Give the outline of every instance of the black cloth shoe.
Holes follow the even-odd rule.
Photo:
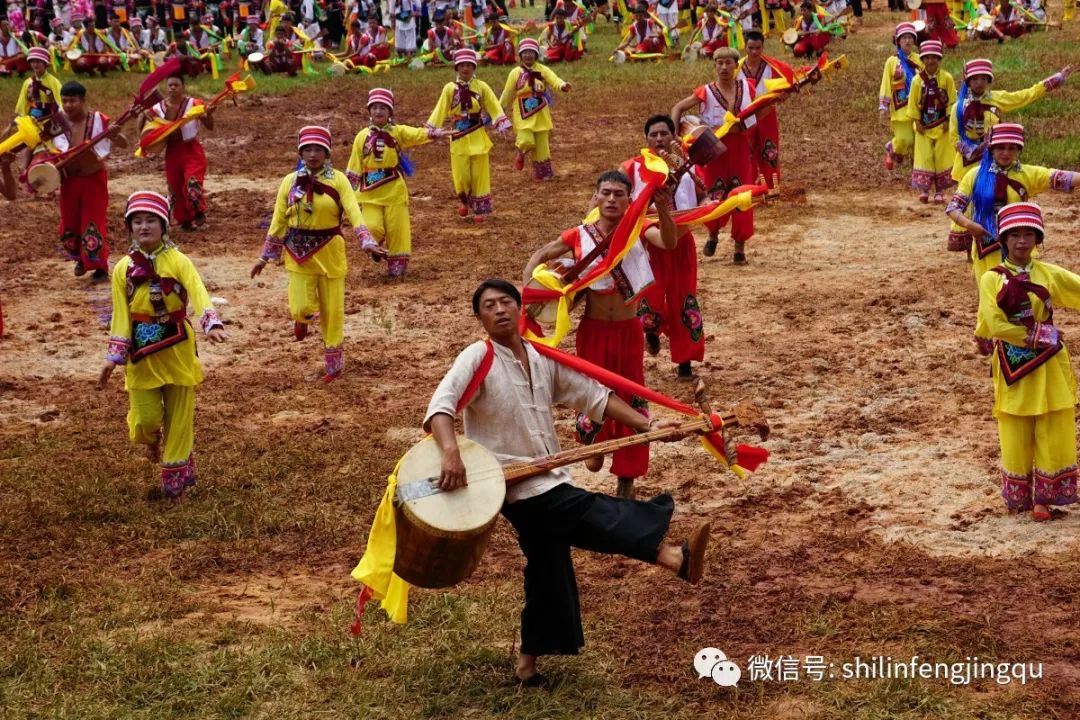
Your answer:
[[[717,247],[718,243],[718,239],[710,237],[706,242],[703,249],[703,255],[707,257],[711,257],[715,254]]]
[[[692,367],[690,361],[688,361],[679,364],[677,368],[677,376],[680,378],[688,379],[693,377]]]

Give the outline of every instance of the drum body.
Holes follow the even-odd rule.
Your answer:
[[[798,30],[795,28],[787,28],[782,35],[782,42],[788,46],[793,46],[798,42],[799,36]]]
[[[616,64],[624,64],[627,60],[627,53],[621,50],[618,50],[613,53],[612,57],[612,61]]]
[[[42,152],[34,155],[31,159],[26,171],[27,182],[33,189],[35,193],[47,194],[59,189],[61,178],[60,172],[51,161],[53,157],[47,153]]]
[[[397,541],[394,572],[405,581],[415,586],[432,589],[450,587],[468,578],[475,570],[486,548],[505,498],[505,482],[500,463],[494,455],[477,443],[462,437],[457,440],[463,462],[466,468],[467,486],[450,492],[439,491],[434,485],[441,471],[441,452],[433,438],[429,437],[415,445],[403,458],[399,467],[395,508]]]

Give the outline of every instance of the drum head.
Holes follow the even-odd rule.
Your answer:
[[[79,48],[72,48],[65,52],[66,59],[73,62],[81,58],[83,51]]]
[[[614,52],[612,59],[615,64],[624,64],[627,60],[627,54],[623,51],[619,50]]]
[[[919,9],[922,5],[922,0],[906,0],[906,6],[911,10],[915,10]]]
[[[408,65],[409,69],[416,70],[422,70],[425,66],[424,62],[421,58],[417,57],[411,60]]]
[[[466,468],[467,487],[449,492],[431,492],[432,486],[431,478],[437,478],[441,468],[441,452],[431,436],[412,447],[402,459],[398,473],[397,502],[406,507],[410,515],[431,528],[448,533],[468,533],[484,528],[498,515],[505,498],[506,486],[501,466],[495,455],[477,443],[458,436],[458,444],[462,460]]]
[[[993,25],[993,19],[989,16],[980,16],[976,22],[975,26],[977,31],[982,32],[986,32],[990,30]]]
[[[917,35],[922,35],[926,30],[926,22],[922,20],[915,20],[912,24],[914,28]]]
[[[789,28],[783,32],[782,39],[783,43],[790,46],[796,44],[799,37],[797,28]]]
[[[43,158],[41,161],[32,164],[27,170],[27,181],[36,193],[47,194],[52,192],[59,188],[60,182],[60,172],[55,166]]]
[[[260,52],[255,52],[250,54],[247,58],[247,62],[252,65],[256,65],[261,63],[265,59],[265,55]]]
[[[334,63],[327,69],[327,73],[334,76],[340,76],[345,74],[347,70],[344,64]]]

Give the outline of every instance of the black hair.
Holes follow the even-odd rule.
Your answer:
[[[288,12],[282,14],[280,21],[286,21],[292,23],[296,22],[295,21],[293,14]]]
[[[610,170],[603,173],[597,178],[596,185],[597,191],[604,182],[613,183],[618,183],[624,185],[628,192],[632,191],[632,185],[630,180],[625,173],[619,170]]]
[[[77,97],[85,99],[87,92],[85,87],[80,82],[72,80],[65,83],[61,88],[60,93],[61,97]]]
[[[177,72],[168,76],[167,80],[176,79],[181,82],[181,85],[186,85],[184,76],[182,72]]]
[[[675,125],[671,117],[666,114],[657,114],[648,118],[644,126],[644,132],[647,137],[652,126],[658,123],[662,123],[666,125],[670,132],[673,134],[675,133]]]
[[[744,33],[744,40],[748,42],[748,41],[755,40],[760,42],[764,44],[765,38],[764,34],[760,31],[756,30],[751,30]]]
[[[512,298],[519,308],[521,305],[521,294],[513,284],[505,280],[497,278],[483,280],[474,292],[472,298],[472,307],[474,315],[479,315],[480,303],[481,298],[484,292],[489,289],[494,289],[504,293]]]

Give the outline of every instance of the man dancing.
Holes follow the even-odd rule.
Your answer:
[[[693,108],[700,108],[700,121],[712,128],[723,126],[727,112],[737,116],[754,100],[754,91],[746,78],[738,74],[739,50],[725,46],[714,53],[717,80],[694,90],[693,94],[678,102],[671,111],[671,117],[677,128],[683,113]],[[711,194],[726,195],[734,188],[753,182],[754,178],[748,130],[756,126],[756,118],[752,115],[738,123],[722,138],[726,151],[716,157],[702,169],[702,177]],[[731,236],[734,242],[734,264],[746,264],[745,245],[754,232],[754,217],[751,209],[745,212],[737,211],[731,217]],[[715,255],[719,231],[727,221],[727,218],[706,224],[709,234],[703,253],[707,256]]]
[[[536,668],[538,655],[577,654],[584,641],[571,547],[625,556],[662,566],[695,585],[703,575],[710,525],[701,523],[681,546],[664,542],[675,506],[670,494],[661,494],[647,502],[615,498],[574,487],[568,470],[560,468],[509,487],[502,512],[514,527],[527,562],[524,572],[525,603],[521,613],[521,645],[514,676],[525,687],[544,687],[549,681]],[[430,401],[423,426],[432,433],[443,455],[438,486],[447,492],[467,485],[466,471],[455,438],[454,417],[460,410],[464,418],[465,436],[495,453],[503,461],[550,455],[560,450],[550,408],[556,403],[569,405],[597,421],[619,421],[639,432],[672,424],[648,420],[607,388],[541,354],[518,334],[521,298],[516,288],[505,280],[487,280],[474,291],[472,309],[491,341],[473,343],[458,356]],[[466,394],[476,384],[475,394]]]
[[[108,130],[108,136],[86,151],[79,154],[64,166],[60,188],[60,224],[61,242],[67,257],[75,262],[74,274],[79,277],[91,270],[94,283],[108,280],[108,265],[109,249],[107,240],[108,176],[104,161],[108,157],[113,141],[119,149],[128,147],[129,141],[120,132],[120,126],[109,128],[109,118],[100,112],[88,110],[86,103],[86,88],[78,81],[69,81],[62,86],[60,94],[66,130],[51,140],[58,152],[63,153]]]
[[[704,331],[701,311],[697,299],[697,257],[695,240],[691,230],[686,228],[679,234],[674,251],[663,250],[652,244],[648,246],[650,262],[656,281],[645,293],[639,312],[645,332],[646,348],[651,355],[658,355],[660,348],[659,334],[669,337],[671,361],[676,363],[678,378],[688,379],[693,376],[691,361],[703,362],[704,353]],[[654,115],[646,121],[644,129],[647,148],[657,154],[668,152],[675,137],[675,126],[668,115]],[[673,194],[674,210],[686,210],[698,206],[697,190],[691,174],[682,175]],[[644,162],[640,155],[623,163],[623,169],[632,182],[631,200],[635,199],[645,186],[639,178]]]
[[[576,348],[578,356],[640,384],[644,384],[644,340],[641,322],[637,316],[642,295],[655,280],[645,243],[670,251],[676,247],[677,231],[670,214],[671,194],[665,188],[654,195],[660,222],[647,229],[611,273],[588,288],[586,296],[586,312],[576,332]],[[541,263],[550,263],[568,254],[579,262],[599,245],[604,247],[601,256],[607,253],[607,246],[629,206],[632,187],[630,180],[621,171],[608,171],[598,178],[593,201],[600,213],[595,223],[583,224],[565,231],[560,237],[537,250],[529,259],[524,272],[526,282],[532,278],[533,270]],[[615,452],[610,471],[618,478],[617,493],[620,497],[633,498],[633,480],[648,472],[648,450],[641,445]],[[606,422],[602,425],[594,424],[588,414],[579,414],[577,420],[578,439],[585,444],[633,435],[633,426],[623,422]],[[622,399],[647,417],[648,408],[645,400],[627,395]],[[598,256],[582,273],[587,273],[602,258]],[[602,459],[588,467],[595,472],[602,466]]]

